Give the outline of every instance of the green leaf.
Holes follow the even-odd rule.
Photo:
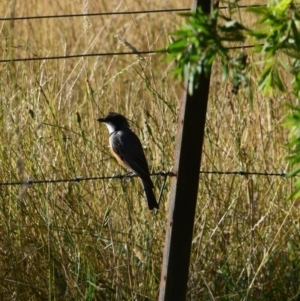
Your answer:
[[[293,39],[294,39],[297,50],[300,51],[300,34],[296,25],[293,19],[291,22],[291,28],[293,35]]]
[[[300,172],[300,167],[299,167],[295,169],[286,175],[288,176],[286,177],[293,177],[297,176]]]
[[[270,85],[271,77],[271,73],[273,65],[273,61],[266,66],[262,72],[262,73],[259,79],[259,89],[262,90],[266,90]]]
[[[273,81],[275,85],[279,90],[283,92],[284,90],[285,92],[285,88],[279,74],[278,69],[277,67],[273,67],[273,71],[272,74],[274,81]]]
[[[291,5],[292,1],[293,0],[281,0],[274,8],[274,12],[278,14],[284,14],[290,5]]]

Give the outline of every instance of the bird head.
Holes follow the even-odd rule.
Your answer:
[[[127,119],[122,115],[118,113],[113,112],[109,112],[105,117],[97,119],[98,122],[102,122],[105,123],[108,129],[110,134],[121,129],[123,127],[129,127],[129,125]]]

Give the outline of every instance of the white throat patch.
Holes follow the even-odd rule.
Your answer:
[[[109,132],[109,134],[113,133],[115,130],[115,126],[113,124],[109,123],[105,123]]]

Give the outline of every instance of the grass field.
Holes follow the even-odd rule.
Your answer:
[[[116,179],[0,187],[0,300],[156,300],[158,295],[170,185],[170,179],[162,177],[153,177],[156,195],[161,194],[160,209],[156,214],[148,210],[138,179]],[[127,55],[4,63],[0,63],[0,120],[1,128],[0,181],[5,182],[117,175],[125,172],[110,155],[108,145],[108,134],[104,125],[97,123],[96,119],[112,110],[122,113],[132,121],[132,128],[140,136],[152,172],[172,170],[181,86],[171,75],[173,63],[163,62],[163,55],[146,56],[140,61],[137,56]],[[288,197],[292,189],[291,181],[280,177],[225,175],[200,175],[199,196],[195,225],[187,300],[298,300],[300,287],[299,238],[299,200],[289,201]],[[244,93],[233,95],[230,84],[222,84],[217,61],[213,68],[202,165],[201,170],[279,172],[288,171],[286,142],[288,132],[281,126],[287,111],[284,103],[294,101],[289,94],[266,96],[254,90],[253,109]],[[23,57],[68,55],[86,53],[129,51],[114,35],[119,35],[140,51],[166,48],[169,35],[183,20],[174,13],[157,14],[124,15],[81,18],[66,18],[0,22],[1,44],[1,59]],[[139,4],[135,1],[9,1],[4,0],[0,5],[1,16],[23,16],[154,9],[191,6],[188,1],[151,1]],[[258,65],[251,70],[251,77],[254,84],[260,71]],[[251,24],[251,17],[241,12],[242,20]],[[258,58],[250,55],[249,60],[255,62]],[[285,85],[290,92],[288,78]]]

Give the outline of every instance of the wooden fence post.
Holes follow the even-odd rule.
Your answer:
[[[204,75],[200,77],[198,88],[194,89],[193,95],[187,94],[187,83],[185,86],[185,91],[182,100],[181,110],[179,114],[177,143],[175,153],[175,159],[174,172],[176,175],[172,180],[169,215],[167,223],[165,249],[161,277],[159,301],[181,301],[185,300],[187,287],[193,229],[198,191],[200,166],[204,134],[207,106],[210,80],[210,76]],[[205,0],[194,0],[192,4],[193,11],[200,6],[205,13],[209,14],[211,11],[211,1]]]

